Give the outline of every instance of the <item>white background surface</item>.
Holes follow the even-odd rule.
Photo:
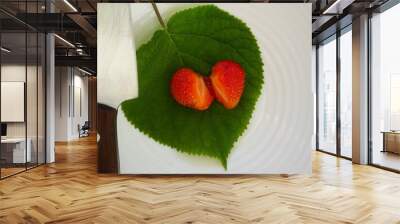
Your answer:
[[[24,82],[1,82],[1,122],[24,122],[24,92],[25,94],[24,86]]]
[[[313,99],[311,82],[311,4],[304,4],[222,3],[215,5],[241,19],[249,26],[256,38],[262,53],[265,81],[262,94],[259,99],[248,128],[237,142],[228,159],[228,169],[224,170],[218,160],[205,157],[187,155],[157,143],[140,132],[127,121],[123,112],[119,111],[117,121],[120,174],[234,174],[311,173],[311,159],[313,123]],[[125,21],[106,21],[99,17],[100,27],[107,25],[119,31],[122,25],[130,27],[132,36],[135,42],[124,47],[124,52],[114,51],[114,57],[118,58],[130,51],[134,52],[133,46],[139,46],[148,41],[154,31],[160,27],[150,4],[100,4],[99,15],[111,14]],[[102,103],[103,99],[116,99],[110,104],[118,105],[122,97],[133,98],[137,92],[137,85],[128,85],[132,77],[128,77],[128,82],[117,83],[119,90],[106,92],[111,96],[100,97],[98,102]],[[191,4],[165,4],[157,4],[163,17],[167,19],[178,9],[193,7]],[[108,45],[117,44],[114,48],[118,48],[119,38],[125,40],[126,36],[120,36],[109,33],[99,33],[99,38],[109,38]],[[110,77],[100,77],[111,73],[116,76],[111,65],[106,73],[99,68],[98,86],[105,86],[104,81]],[[122,67],[131,66],[125,63],[135,63],[134,59],[129,58],[119,62],[117,66]],[[104,56],[99,56],[100,64],[107,63]],[[104,94],[103,89],[99,88],[99,96]],[[128,17],[125,13],[127,9],[131,10]],[[125,16],[121,17],[121,9]],[[112,89],[118,89],[116,85]]]
[[[97,63],[97,68],[98,72],[97,77],[97,94],[98,102],[112,107],[117,108],[122,101],[132,98],[137,97],[138,93],[138,89],[136,61],[136,55],[133,31],[134,26],[131,22],[131,16],[129,4],[122,4],[118,3],[110,4],[105,3],[98,4],[97,39],[98,46]]]

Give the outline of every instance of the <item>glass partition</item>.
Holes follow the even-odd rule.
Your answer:
[[[38,132],[38,87],[38,51],[37,47],[38,37],[37,33],[33,32],[29,32],[27,35],[27,83],[27,96],[26,100],[27,108],[26,106],[27,116],[27,151],[30,151],[29,155],[30,157],[28,161],[27,165],[28,169],[37,165],[38,151],[38,140],[37,136]]]
[[[37,100],[38,104],[37,109],[37,115],[38,115],[37,119],[38,127],[37,125],[38,130],[37,137],[37,146],[38,148],[37,153],[38,153],[37,157],[37,161],[39,165],[45,163],[46,159],[45,128],[45,123],[46,125],[45,118],[46,120],[45,114],[46,115],[45,109],[46,103],[45,104],[46,95],[45,97],[46,92],[45,88],[47,87],[45,83],[46,79],[45,73],[46,57],[45,47],[46,41],[44,33],[38,33],[38,63],[37,67],[38,71],[37,78],[37,87],[38,93]]]
[[[1,92],[0,103],[1,138],[0,151],[0,177],[1,179],[37,166],[41,164],[45,163],[45,97],[46,92],[45,77],[45,62],[46,58],[45,45],[46,43],[45,34],[7,15],[0,12],[0,19],[6,20],[13,23],[12,27],[0,21],[0,45],[1,49],[0,66],[0,88]],[[43,13],[44,1],[19,1],[15,9],[19,13],[29,12],[30,13]],[[0,6],[7,4],[15,4],[11,2],[0,2]]]
[[[26,133],[27,133],[25,104],[27,85],[26,86],[27,69],[26,62],[27,58],[26,37],[26,32],[17,32],[13,33],[1,33],[1,44],[2,48],[1,57],[1,104],[0,108],[1,112],[2,137],[1,142],[1,174],[2,178],[26,170],[26,162],[30,162],[31,152],[27,148]]]

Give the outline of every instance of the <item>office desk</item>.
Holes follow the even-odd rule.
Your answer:
[[[383,151],[381,152],[390,152],[400,154],[400,132],[385,131],[387,132],[382,132],[383,134]]]
[[[8,138],[4,139],[1,139],[2,151],[1,156],[2,154],[2,159],[5,159],[7,163],[20,163],[31,162],[31,148],[32,142],[30,138],[27,138],[27,142],[26,153],[25,150],[25,138]]]

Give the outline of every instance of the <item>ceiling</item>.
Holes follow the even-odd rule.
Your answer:
[[[97,3],[106,2],[147,2],[149,1],[119,0],[47,0],[47,8],[46,5],[46,0],[1,0],[0,5],[0,22],[4,38],[3,45],[14,49],[16,54],[25,52],[25,41],[24,34],[27,27],[29,31],[48,32],[55,32],[60,38],[55,38],[56,50],[56,64],[61,65],[81,66],[96,71],[96,23],[97,19],[96,14]],[[313,28],[313,43],[317,42],[334,32],[338,20],[346,21],[346,17],[351,24],[351,17],[383,4],[386,0],[256,0],[250,2],[288,3],[312,3],[312,22]],[[28,53],[36,49],[35,43],[29,43],[27,49]],[[250,1],[226,1],[222,0],[221,2],[248,2]],[[170,1],[156,1],[159,2],[172,2]],[[347,25],[343,21],[342,26]],[[51,9],[52,13],[48,13]]]

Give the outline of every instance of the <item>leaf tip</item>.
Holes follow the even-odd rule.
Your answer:
[[[219,158],[219,159],[221,163],[224,168],[225,171],[227,171],[227,158],[225,157],[221,158]]]

